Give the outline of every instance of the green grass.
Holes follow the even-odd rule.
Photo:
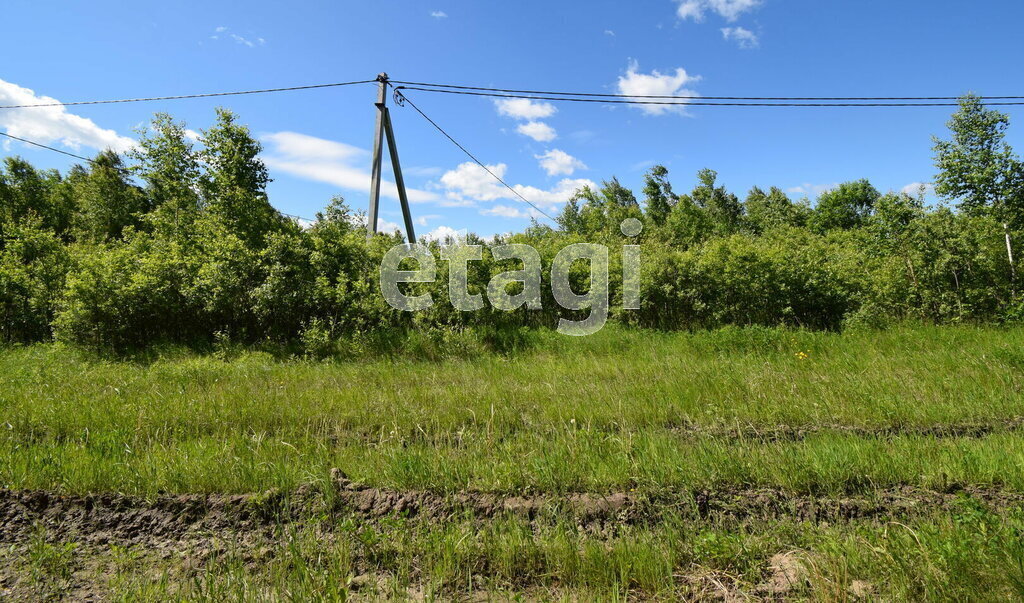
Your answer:
[[[298,528],[283,528],[273,539],[277,553],[255,559],[251,547],[230,539],[205,552],[202,567],[184,567],[180,559],[193,553],[180,551],[169,559],[153,558],[136,549],[113,549],[98,556],[104,560],[95,569],[122,600],[234,600],[273,599],[272,593],[295,600],[342,600],[353,594],[380,597],[471,598],[486,593],[500,600],[522,596],[529,599],[596,600],[710,598],[724,590],[753,593],[771,576],[770,559],[780,552],[793,552],[803,568],[802,581],[786,595],[829,600],[848,600],[854,581],[864,584],[872,595],[900,601],[943,600],[1007,600],[1024,596],[1024,549],[1018,536],[1024,525],[1023,513],[998,518],[966,498],[955,513],[929,515],[902,523],[861,522],[831,526],[784,520],[767,523],[695,522],[669,518],[655,526],[618,526],[596,533],[567,522],[532,524],[511,518],[484,523],[456,519],[439,525],[399,518],[372,524],[349,519],[335,519],[325,539],[325,525],[314,521]]]
[[[112,361],[52,344],[0,349],[0,486],[78,493],[238,493],[325,483],[332,466],[368,485],[397,489],[547,493],[631,491],[641,496],[705,488],[767,486],[799,493],[869,493],[888,486],[910,485],[945,490],[954,485],[990,485],[1024,493],[1024,432],[1011,424],[1024,414],[1024,328],[906,327],[884,332],[823,333],[768,329],[728,329],[690,334],[637,331],[611,327],[587,339],[535,332],[528,348],[511,354],[424,361],[401,357],[315,362],[244,351],[229,360],[172,350],[143,362]],[[1023,513],[1012,509],[998,514],[967,503],[959,514],[925,513],[902,522],[853,521],[826,526],[795,521],[710,523],[666,515],[646,524],[586,528],[570,522],[537,523],[516,519],[349,523],[335,516],[281,529],[272,553],[256,570],[247,547],[222,549],[202,562],[202,572],[182,569],[184,562],[125,549],[100,556],[116,566],[101,578],[114,598],[252,599],[266,596],[346,598],[356,576],[371,575],[379,596],[446,596],[484,592],[542,598],[614,599],[640,594],[668,599],[712,593],[718,583],[747,592],[766,577],[768,558],[795,549],[807,559],[810,597],[842,600],[854,579],[869,582],[874,593],[902,600],[1024,597]],[[60,542],[37,541],[15,555],[17,566],[54,576],[52,584],[68,582]],[[992,426],[984,435],[939,437],[917,433],[922,428],[958,425]],[[804,438],[774,441],[749,434],[781,427],[814,429]]]
[[[551,335],[525,354],[439,362],[384,359],[349,363],[279,362],[257,353],[229,361],[185,355],[139,364],[99,361],[59,347],[14,348],[0,352],[0,483],[11,488],[42,487],[71,491],[170,492],[246,492],[322,479],[332,465],[369,484],[399,488],[556,491],[705,486],[713,484],[772,484],[800,490],[837,490],[868,484],[905,483],[931,485],[939,478],[968,483],[1003,484],[1024,490],[1024,442],[1017,433],[997,433],[978,439],[941,439],[910,435],[887,439],[822,432],[797,443],[687,436],[680,428],[851,426],[875,428],[995,423],[1024,414],[1024,330],[918,327],[883,333],[827,334],[760,329],[688,334],[665,334],[609,329],[591,338],[561,339]]]

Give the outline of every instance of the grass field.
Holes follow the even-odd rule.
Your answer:
[[[466,598],[806,597],[820,599],[999,599],[1024,596],[1024,328],[916,327],[838,334],[762,329],[667,334],[610,327],[585,339],[536,332],[525,349],[508,355],[439,350],[429,362],[402,357],[325,362],[282,360],[256,352],[201,357],[177,350],[138,361],[108,361],[54,345],[0,350],[0,483],[4,488],[0,591],[15,596],[212,599],[389,597]]]

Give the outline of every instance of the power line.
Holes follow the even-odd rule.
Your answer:
[[[557,220],[545,212],[536,205],[527,199],[515,189],[508,184],[461,144],[457,141],[432,119],[423,112],[417,105],[401,92],[399,88],[395,88],[395,92],[400,103],[407,103],[411,106],[436,129],[464,153],[496,180],[520,199],[532,207],[538,212],[552,221],[557,223]]]
[[[430,88],[402,85],[395,90],[413,90],[446,94],[465,95],[500,98],[515,98],[561,102],[639,105],[750,107],[957,107],[960,103],[952,102],[869,102],[843,103],[829,102],[825,103],[787,102],[706,102],[707,97],[669,97],[677,100],[629,100],[643,97],[611,98],[586,98],[566,96],[547,96],[540,94],[523,94]],[[1024,101],[1018,102],[982,102],[986,106],[1013,106],[1024,105]],[[1005,97],[1009,98],[1024,98],[1024,97]]]
[[[683,100],[691,98],[698,98],[706,100],[780,101],[917,101],[960,100],[957,96],[877,97],[751,97],[729,96],[710,96],[690,97],[678,95],[638,95],[603,93],[589,93],[493,88],[472,86],[391,80],[392,83],[401,84],[408,86],[420,86],[458,90],[465,90],[519,94],[559,96],[639,99],[672,99]],[[1024,100],[1024,96],[978,96],[983,100]]]
[[[245,95],[294,91],[326,88],[371,83],[375,83],[376,80],[355,81],[299,86],[237,91],[167,96],[119,99],[86,101],[62,102],[16,105],[0,105],[0,109],[15,109],[44,107],[90,105],[158,101]]]
[[[690,97],[677,95],[638,95],[515,89],[391,80],[395,84],[422,91],[543,100],[564,100],[572,102],[595,102],[633,104],[676,104],[706,106],[855,106],[873,107],[878,106],[956,106],[957,103],[933,103],[924,101],[957,101],[960,97],[950,96],[803,97],[711,96]],[[258,94],[306,90],[375,83],[375,79],[238,91],[101,100],[43,103],[15,105],[0,105],[0,109],[11,109],[146,102]],[[1007,101],[1024,100],[1024,96],[978,96],[983,101]],[[1020,105],[1024,102],[987,102],[983,104],[998,106]],[[752,101],[740,103],[710,103],[705,101]],[[784,101],[808,101],[797,104],[788,104]],[[840,104],[835,101],[851,101],[856,104]],[[670,102],[641,102],[636,99]],[[867,101],[887,101],[883,103],[871,103]],[[816,104],[818,100],[829,104]],[[890,101],[912,101],[898,103]]]
[[[14,140],[48,150],[88,162],[95,164],[98,164],[95,160],[59,149],[36,142],[15,136],[4,132],[0,132],[1,135]]]
[[[112,169],[130,175],[131,171],[126,168],[107,165],[101,163],[93,159],[36,142],[9,134],[1,131],[0,135],[27,144],[48,150],[78,159],[103,168]],[[316,221],[299,216],[285,213],[281,211],[274,209],[283,216],[290,218],[303,220],[311,223]]]

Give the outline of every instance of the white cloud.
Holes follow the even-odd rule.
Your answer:
[[[431,166],[412,166],[408,167],[404,167],[403,171],[406,175],[422,177],[431,177],[440,175],[444,171],[443,168]]]
[[[695,83],[700,80],[700,76],[691,76],[682,68],[677,68],[673,74],[663,74],[654,69],[650,74],[639,73],[637,61],[631,61],[625,75],[618,78],[617,87],[619,94],[636,97],[645,96],[671,96],[696,97],[700,96],[694,91],[686,88],[686,84]],[[685,114],[685,106],[674,105],[639,105],[645,113],[652,115],[661,115],[668,112],[673,112]]]
[[[197,131],[190,129],[186,128],[184,132],[185,138],[193,142],[198,142],[200,139],[200,135]]]
[[[441,183],[447,191],[449,200],[460,200],[469,199],[477,201],[492,201],[506,197],[511,193],[483,168],[473,162],[466,162],[459,165],[456,169],[446,172],[441,178]],[[487,165],[490,171],[499,178],[504,179],[507,168],[507,164]]]
[[[262,157],[267,166],[299,177],[326,183],[345,189],[364,192],[369,190],[370,176],[370,151],[343,143],[292,132],[279,132],[265,135],[260,138],[272,148]],[[409,188],[407,192],[411,202],[426,202],[438,200],[438,195],[432,192]],[[398,199],[397,188],[393,182],[382,180],[381,195]]]
[[[245,45],[251,48],[255,46],[253,42],[237,34],[232,33],[230,35],[232,39],[236,42],[240,44]]]
[[[434,220],[441,218],[442,216],[438,215],[428,214],[426,215],[421,215],[414,218],[415,223],[420,226],[427,226],[428,222]]]
[[[541,214],[534,209],[524,205],[529,211],[525,211],[518,208],[504,205],[496,205],[492,207],[483,209],[480,212],[481,215],[489,215],[507,218],[526,219],[533,217],[541,217]]]
[[[538,142],[550,142],[558,136],[556,130],[546,123],[537,121],[531,121],[517,126],[516,131],[521,134],[529,137]]]
[[[543,169],[547,172],[549,176],[562,175],[570,175],[577,169],[587,169],[587,166],[580,160],[559,149],[551,149],[541,155],[535,155]]]
[[[585,187],[596,189],[597,185],[589,179],[562,179],[553,189],[543,190],[532,186],[516,185],[512,186],[518,193],[531,202],[537,205],[545,206],[545,209],[554,209],[558,205],[568,201],[576,192]]]
[[[706,12],[713,12],[731,22],[736,20],[740,15],[757,7],[761,4],[761,0],[675,0],[679,3],[677,14],[680,19],[692,19],[698,22],[703,20]]]
[[[136,145],[133,139],[119,135],[113,130],[101,128],[92,121],[69,112],[61,106],[0,110],[0,126],[9,134],[42,143],[58,142],[73,149],[87,147],[99,150],[110,149],[122,153],[128,151]],[[57,99],[36,94],[32,90],[0,79],[0,105],[27,105],[57,103]]]
[[[758,47],[759,43],[758,36],[753,32],[742,27],[731,27],[722,28],[721,31],[725,40],[729,40],[736,41],[738,45],[741,49],[750,49]]]
[[[636,162],[628,166],[628,170],[632,172],[643,171],[651,167],[657,163],[656,160],[651,159],[647,159]]]
[[[459,196],[449,191],[444,198],[437,201],[437,205],[441,207],[453,208],[458,207],[474,207],[477,203],[471,199],[459,197]]]
[[[446,201],[452,204],[471,205],[475,202],[487,202],[503,200],[522,202],[518,196],[498,182],[480,166],[471,162],[466,162],[442,175],[441,182],[446,192]],[[552,209],[568,200],[576,191],[586,186],[596,188],[595,183],[587,179],[563,179],[552,188],[547,190],[519,184],[511,186],[518,194],[529,201],[546,209]],[[486,166],[496,175],[504,180],[507,170],[506,163]]]
[[[616,35],[614,31],[609,29],[605,29],[607,30],[604,30],[604,34],[608,36],[615,37]]]
[[[467,237],[468,233],[466,229],[457,230],[448,226],[441,225],[427,233],[424,237],[429,241],[448,242],[453,242],[464,241]]]
[[[901,189],[901,192],[908,195],[916,197],[922,190],[926,196],[930,195],[934,195],[934,185],[930,183],[914,182],[908,184]]]
[[[399,224],[389,221],[378,216],[377,225],[377,231],[384,233],[400,232],[400,233],[404,232],[403,228],[399,226]]]
[[[258,37],[252,40],[238,34],[230,32],[228,27],[224,26],[219,26],[215,28],[215,35],[211,35],[209,39],[216,40],[220,39],[220,34],[225,34],[238,44],[253,48],[258,45],[262,46],[266,42],[264,38]]]
[[[550,117],[558,111],[553,104],[544,102],[534,102],[529,99],[516,99],[501,99],[495,101],[497,111],[501,115],[518,119],[529,120],[536,120]]]
[[[810,196],[818,196],[823,193],[838,187],[840,183],[822,184],[804,183],[800,185],[786,189],[788,193],[805,195]]]
[[[434,18],[439,19],[447,18],[448,16],[445,12],[441,11],[434,11],[430,13],[430,16]]]

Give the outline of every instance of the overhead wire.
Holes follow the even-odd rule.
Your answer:
[[[0,132],[0,135],[27,144],[55,152],[78,159],[92,163],[97,164],[95,160],[79,155],[49,146],[33,141],[3,132]]]
[[[69,152],[37,142],[0,131],[0,135],[20,142],[78,159],[100,167],[111,169],[130,175],[131,171],[127,168],[105,165],[93,159],[84,156]],[[298,215],[288,214],[275,209],[277,212],[283,216],[308,222],[315,222],[315,220],[311,220]]]
[[[383,80],[392,86],[397,99],[406,102],[437,130],[498,182],[540,214],[554,221],[555,219],[507,183],[424,112],[401,91],[406,90],[470,96],[587,103],[665,106],[784,107],[947,107],[958,106],[959,97],[947,96],[771,97],[656,95],[634,95],[615,93],[571,92],[488,87],[395,80]],[[95,105],[193,99],[297,91],[376,83],[382,80],[372,79],[308,85],[208,93],[99,100],[7,105],[0,105],[0,109],[22,109],[43,107]],[[984,106],[1024,106],[1024,96],[978,96]],[[5,137],[98,165],[95,160],[20,137],[0,132]],[[280,212],[284,216],[309,221],[308,219]]]
[[[457,95],[466,95],[484,97],[541,100],[559,102],[640,105],[750,107],[952,107],[959,106],[959,102],[736,102],[707,101],[707,97],[694,96],[690,97],[679,96],[662,98],[671,98],[675,100],[654,100],[660,97],[647,97],[651,100],[642,100],[646,97],[600,98],[573,96],[551,96],[540,93],[535,94],[529,93],[524,94],[450,89],[446,88],[430,88],[419,86],[399,85],[396,90],[410,90]],[[983,101],[984,106],[1017,106],[1024,105],[1024,101],[997,101],[993,102]],[[1024,98],[1024,97],[1006,97],[1010,98]]]
[[[458,90],[469,90],[518,94],[526,94],[581,97],[598,97],[636,99],[676,99],[699,98],[709,100],[783,101],[908,101],[959,100],[957,96],[913,96],[813,97],[771,97],[709,96],[691,97],[683,95],[644,95],[613,93],[594,93],[515,89],[405,81],[399,80],[389,80],[394,84]],[[978,96],[983,100],[1022,100],[1024,96]]]
[[[354,81],[298,86],[223,92],[132,98],[101,100],[45,103],[14,105],[0,105],[0,109],[18,109],[44,107],[92,105],[159,101],[204,98],[271,93],[317,89],[373,83],[377,80],[360,80]]]
[[[396,99],[400,104],[407,103],[416,111],[428,122],[451,142],[498,182],[513,193],[517,197],[542,215],[546,217],[553,222],[557,222],[557,220],[525,197],[518,191],[495,173],[464,146],[460,143],[435,121],[425,113],[410,99],[401,92],[399,88],[395,88]]]

